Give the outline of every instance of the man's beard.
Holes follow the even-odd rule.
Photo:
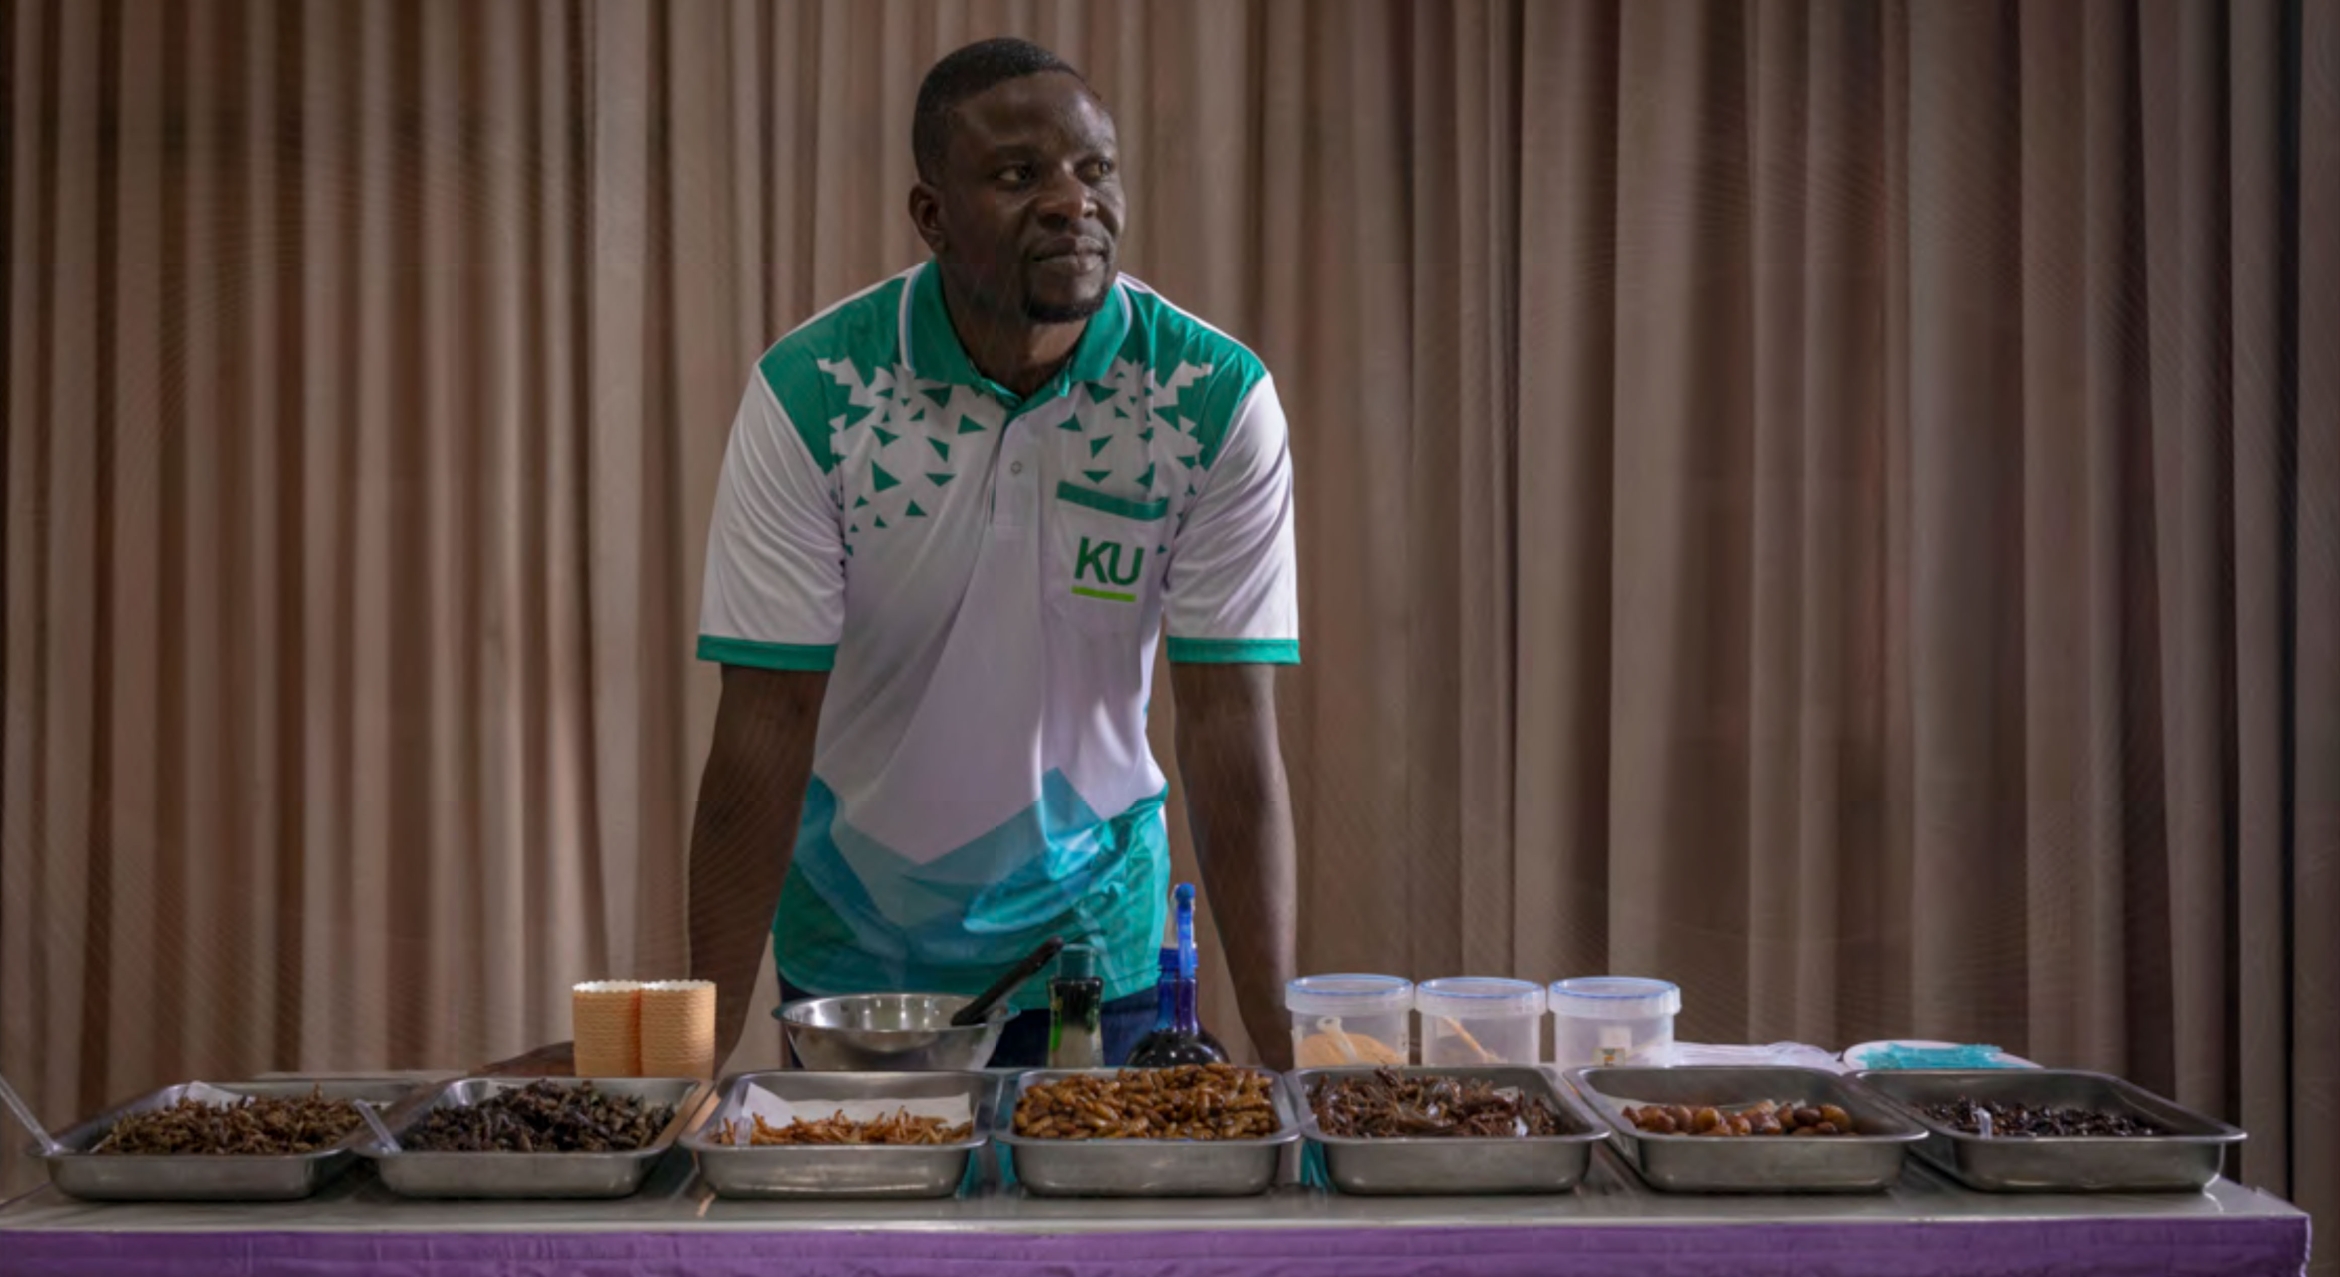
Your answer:
[[[1086,320],[1102,309],[1110,289],[1106,288],[1090,299],[1069,304],[1051,305],[1027,299],[1024,310],[1027,319],[1033,323],[1049,325],[1064,324]]]

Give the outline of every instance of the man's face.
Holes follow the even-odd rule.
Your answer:
[[[1124,211],[1114,121],[1083,85],[1068,73],[1047,72],[1011,79],[959,104],[942,169],[925,188],[933,199],[913,206],[922,234],[961,292],[989,314],[1051,324],[1081,320],[1100,309],[1117,274],[1116,246]]]

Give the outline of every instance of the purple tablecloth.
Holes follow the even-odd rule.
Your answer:
[[[2074,1274],[2228,1277],[2298,1277],[2308,1255],[2308,1221],[2297,1217],[2166,1220],[2152,1218],[1704,1226],[1656,1224],[1488,1228],[1336,1228],[1032,1235],[1000,1232],[684,1231],[519,1233],[209,1232],[23,1231],[0,1238],[0,1272],[10,1277],[151,1277],[384,1274],[396,1277],[768,1277],[822,1274],[987,1277],[1058,1275],[1281,1274],[1296,1277],[1392,1277],[1467,1272],[1473,1276],[1610,1274],[1757,1277],[1786,1274],[1856,1277],[2069,1277]]]

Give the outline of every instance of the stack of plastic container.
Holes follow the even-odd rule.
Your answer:
[[[1546,996],[1543,987],[1523,980],[1486,977],[1452,977],[1426,981],[1417,988],[1414,1002],[1421,1019],[1421,1058],[1426,1066],[1539,1065]]]
[[[1543,1065],[1543,1022],[1548,1009],[1553,1023],[1551,1062],[1561,1067],[1672,1064],[1675,1020],[1683,1006],[1680,987],[1666,980],[1616,976],[1577,977],[1542,986],[1523,980],[1483,976],[1442,977],[1418,985],[1394,975],[1345,973],[1306,976],[1289,982],[1285,992],[1297,1068],[1411,1064],[1418,1040],[1420,1063],[1431,1066]]]
[[[1679,987],[1670,981],[1627,977],[1603,976],[1566,979],[1553,983],[1547,992],[1554,1022],[1554,1064],[1565,1067],[1635,1064],[1664,1065],[1671,1063],[1675,1018],[1683,1006]]]
[[[1400,977],[1368,974],[1329,974],[1301,977],[1288,983],[1284,999],[1291,1017],[1295,1064],[1302,1069],[1360,1065],[1404,1065],[1411,1062],[1410,1024],[1415,994],[1413,983]]]

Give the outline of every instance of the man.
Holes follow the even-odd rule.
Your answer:
[[[886,990],[976,993],[1051,934],[1094,946],[1105,983],[1106,1058],[1117,1064],[1150,1024],[1169,882],[1163,779],[1144,732],[1155,643],[1166,619],[1186,806],[1247,1030],[1271,1066],[1290,1062],[1279,997],[1294,964],[1294,846],[1273,710],[1274,667],[1298,660],[1291,480],[1284,418],[1267,372],[1250,351],[1116,271],[1125,210],[1113,118],[1075,70],[1032,43],[1001,38],[952,52],[930,71],[917,98],[910,214],[933,259],[838,304],[785,336],[758,363],[728,441],[706,563],[698,654],[723,666],[720,702],[689,857],[693,975],[718,984],[718,1059],[737,1045],[768,928],[787,997]],[[1046,981],[1030,982],[993,1063],[1044,1063]]]

